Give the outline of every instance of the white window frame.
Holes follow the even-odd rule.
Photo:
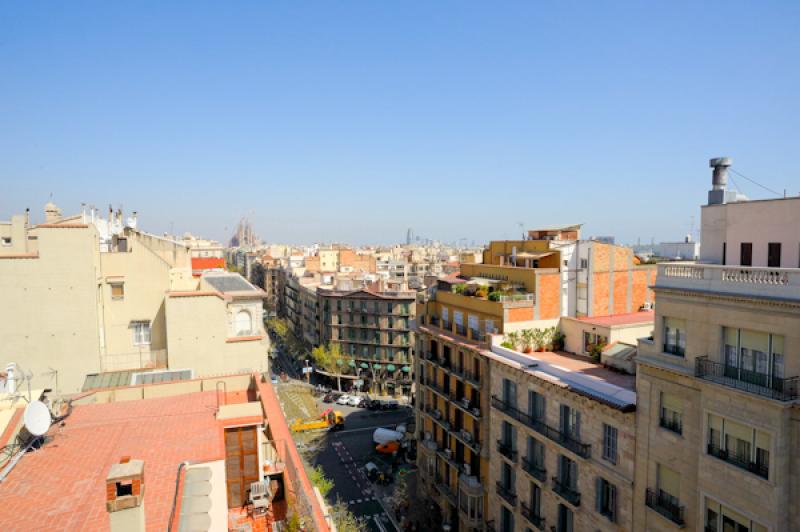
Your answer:
[[[133,321],[131,324],[133,345],[138,346],[147,346],[151,345],[152,335],[151,323],[148,321]]]

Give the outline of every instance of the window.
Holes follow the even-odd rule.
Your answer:
[[[515,440],[515,433],[514,426],[506,421],[502,421],[501,430],[501,440],[502,444],[512,450],[516,447]]]
[[[776,243],[772,242],[768,244],[768,255],[767,266],[769,267],[780,268],[781,264],[781,243]]]
[[[556,531],[559,532],[573,532],[573,514],[571,510],[563,504],[559,504],[558,511],[558,515]]]
[[[7,246],[11,246],[12,242],[12,238],[10,237],[2,237],[2,246],[9,247]]]
[[[726,377],[747,382],[759,386],[770,387],[781,392],[785,384],[784,380],[784,337],[779,335],[772,335],[765,332],[725,327],[723,331],[723,343],[724,373]]]
[[[137,322],[132,322],[131,326],[133,333],[133,345],[149,345],[151,342],[151,327],[149,322],[145,321],[139,321]]]
[[[730,508],[717,502],[709,498],[705,498],[705,528],[706,532],[767,532],[767,528]]]
[[[503,401],[508,407],[516,409],[517,405],[517,397],[516,383],[508,379],[503,378]]]
[[[559,482],[565,487],[577,492],[578,478],[578,474],[577,463],[564,455],[559,455],[558,468],[558,473],[557,477]]]
[[[587,269],[588,267],[588,259],[586,258],[581,258],[580,261],[580,269]]]
[[[657,464],[657,493],[659,500],[666,501],[671,505],[677,507],[679,506],[680,482],[680,474],[672,469],[661,464]]]
[[[505,506],[501,506],[501,532],[514,532],[514,517],[510,510]]]
[[[528,395],[528,416],[534,421],[545,422],[545,397],[535,391],[529,390]]]
[[[668,317],[664,317],[664,352],[678,356],[684,356],[686,343],[686,320]]]
[[[562,404],[560,407],[560,427],[562,433],[576,440],[578,440],[580,436],[580,412],[568,406]]]
[[[119,300],[124,299],[124,283],[120,282],[110,282],[111,296],[112,300]]]
[[[752,266],[752,243],[744,243],[744,242],[740,244],[740,266]]]
[[[529,464],[539,469],[545,469],[545,446],[538,440],[531,436],[527,436],[527,454],[526,458]]]
[[[660,426],[678,434],[682,434],[682,409],[683,405],[681,400],[676,396],[662,392],[660,398],[661,402],[659,422]]]
[[[250,312],[246,310],[240,310],[236,313],[234,327],[236,336],[247,336],[252,334],[253,322]]]
[[[541,516],[541,503],[542,495],[541,488],[536,484],[530,481],[530,487],[529,504],[531,513],[535,516]]]
[[[708,443],[707,452],[711,455],[726,461],[736,466],[768,479],[769,475],[770,451],[771,438],[769,434],[720,416],[708,414]]]
[[[616,464],[617,462],[617,442],[618,432],[617,428],[611,426],[603,423],[603,458],[611,463]]]
[[[503,462],[501,470],[501,484],[503,488],[509,491],[513,491],[514,485],[514,473],[511,466],[507,462]]]
[[[612,522],[616,522],[617,518],[617,491],[615,486],[599,476],[596,480],[596,511],[607,518]]]

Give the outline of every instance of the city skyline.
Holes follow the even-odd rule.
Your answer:
[[[800,80],[795,65],[800,39],[794,29],[798,6],[787,2],[762,5],[542,6],[514,3],[499,11],[487,6],[403,6],[360,4],[222,8],[212,7],[89,5],[45,8],[8,3],[0,7],[0,18],[9,22],[0,44],[0,61],[6,82],[0,85],[0,183],[0,217],[30,208],[36,213],[50,196],[68,213],[83,203],[125,202],[126,210],[138,210],[148,231],[190,232],[225,241],[241,216],[248,216],[264,240],[289,242],[344,241],[356,244],[401,241],[408,225],[419,228],[436,240],[514,238],[519,221],[529,226],[584,222],[586,234],[614,234],[620,242],[681,239],[699,210],[684,199],[703,197],[709,183],[704,168],[709,157],[733,156],[735,169],[775,191],[795,194],[796,171],[783,160],[795,148]],[[493,211],[493,216],[464,221],[420,206],[423,197],[448,197],[457,208]],[[772,194],[737,176],[735,184],[753,199]],[[414,214],[386,213],[386,204],[413,207]]]

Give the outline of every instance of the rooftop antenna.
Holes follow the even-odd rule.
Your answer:
[[[524,229],[524,223],[520,221],[518,224],[519,227],[522,235],[522,240],[525,240],[526,238],[525,232]]]
[[[45,435],[49,429],[52,422],[52,418],[49,408],[42,402],[37,400],[29,403],[26,407],[23,415],[24,425],[27,431],[32,435],[36,437],[40,437]]]

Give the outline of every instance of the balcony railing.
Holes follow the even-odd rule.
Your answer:
[[[750,456],[741,456],[724,449],[713,443],[708,443],[707,448],[708,454],[754,474],[768,480],[769,472],[768,464],[761,464],[751,461]]]
[[[508,415],[576,454],[583,458],[589,458],[591,455],[591,445],[581,442],[572,435],[555,428],[551,427],[527,414],[520,411],[515,407],[507,403],[496,396],[492,396],[492,406]]]
[[[525,502],[521,502],[520,505],[522,515],[538,530],[544,530],[545,522],[545,518],[540,515],[528,506]]]
[[[695,375],[700,378],[753,394],[781,401],[790,401],[798,398],[798,385],[799,377],[782,378],[760,373],[744,370],[713,361],[705,357],[696,358]]]
[[[516,505],[517,497],[516,493],[514,493],[513,488],[509,486],[504,486],[502,482],[498,481],[496,484],[496,490],[498,495],[499,495],[510,504],[513,506]]]
[[[528,458],[524,457],[522,459],[522,469],[533,477],[542,482],[546,481],[546,469],[539,465],[531,461]]]
[[[569,502],[574,506],[579,506],[581,501],[581,494],[571,486],[568,479],[560,479],[557,477],[552,477],[553,486],[553,490],[563,498]]]
[[[508,442],[504,442],[501,440],[497,440],[497,451],[502,455],[513,462],[515,462],[517,457],[517,451],[513,449],[512,445]]]
[[[653,490],[649,488],[646,491],[646,505],[663,516],[680,526],[685,526],[685,507],[678,504],[674,497],[661,490]]]

